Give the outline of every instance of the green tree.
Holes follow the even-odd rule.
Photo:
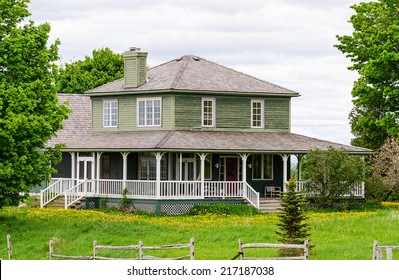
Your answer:
[[[93,50],[92,57],[86,56],[84,60],[80,60],[70,63],[65,64],[65,66],[60,68],[57,80],[58,91],[66,93],[81,93],[112,81],[122,78],[124,75],[124,61],[122,55],[113,53],[109,48],[104,48],[99,50]]]
[[[399,2],[395,0],[380,0],[374,2],[362,3],[351,6],[356,12],[349,20],[354,30],[351,36],[337,36],[340,43],[336,47],[350,58],[353,64],[348,69],[359,73],[359,78],[355,81],[352,91],[354,107],[349,115],[352,132],[356,138],[352,140],[352,144],[373,149],[379,148],[388,137],[397,137],[399,129],[399,89],[398,85],[399,79]]]
[[[383,201],[389,200],[390,201],[395,201],[399,200],[399,144],[397,140],[391,138],[387,140],[373,157],[370,164],[371,177],[367,179],[366,190],[366,194],[368,199]]]
[[[365,164],[361,157],[353,155],[349,155],[348,152],[342,149],[340,151],[330,147],[326,150],[314,149],[306,157],[306,165],[302,167],[304,176],[311,181],[306,187],[306,191],[313,194],[316,198],[318,202],[325,206],[329,207],[338,199],[342,198],[342,196],[355,189],[355,184],[364,180],[364,176]]]
[[[60,159],[60,152],[58,148],[50,149],[45,147],[45,143],[62,127],[62,121],[67,118],[68,110],[64,105],[59,105],[54,85],[54,71],[57,67],[54,63],[58,58],[59,40],[48,46],[50,26],[47,22],[36,27],[32,21],[23,22],[30,14],[28,10],[28,0],[18,0],[12,1],[0,0],[0,138],[0,208],[6,205],[16,205],[23,197],[19,193],[28,193],[30,189],[48,178],[53,171],[50,165]]]
[[[308,223],[307,225],[307,216],[305,210],[307,204],[306,195],[302,192],[297,192],[296,189],[297,182],[295,179],[291,179],[286,185],[286,192],[282,193],[280,197],[281,205],[281,212],[278,213],[278,221],[277,225],[279,230],[276,233],[280,236],[279,241],[285,244],[303,244],[306,239],[310,236]],[[289,256],[298,255],[297,250],[293,249],[284,249],[279,253],[284,256]]]

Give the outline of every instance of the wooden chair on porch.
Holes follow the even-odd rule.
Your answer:
[[[265,186],[265,190],[264,191],[265,197],[276,197],[278,196],[280,192],[280,188],[275,186]]]

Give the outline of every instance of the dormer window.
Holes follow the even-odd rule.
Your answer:
[[[215,112],[216,112],[215,107],[216,107],[215,102],[215,98],[202,98],[202,127],[215,127],[215,119],[216,121]]]
[[[264,128],[264,101],[259,99],[255,99],[251,100],[251,128]]]
[[[137,98],[137,127],[157,127],[161,126],[162,104],[162,100],[159,96],[158,98]]]
[[[104,128],[108,128],[117,127],[118,125],[118,100],[104,100],[103,103],[103,126]]]

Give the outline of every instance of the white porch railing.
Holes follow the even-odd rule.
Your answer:
[[[67,190],[73,187],[77,180],[71,179],[55,178],[51,178],[49,185],[46,189],[41,190],[40,203],[41,207],[43,207],[50,202],[54,200],[61,195]]]
[[[57,196],[61,195],[65,195],[65,207],[68,207],[85,196],[111,197],[116,198],[121,198],[123,190],[127,188],[127,197],[133,199],[204,199],[205,197],[212,198],[245,198],[255,207],[259,208],[259,193],[254,190],[249,184],[242,182],[207,181],[203,182],[203,189],[201,181],[160,181],[158,185],[156,181],[130,180],[96,179],[90,180],[78,181],[70,179],[59,179],[54,181],[51,186],[42,192],[42,200],[47,202],[40,205],[43,206],[55,198],[47,199],[48,195],[57,189]],[[73,185],[74,181],[78,184]]]
[[[244,194],[244,198],[246,198],[250,203],[251,204],[258,209],[259,209],[260,205],[260,196],[259,192],[256,192],[249,184],[245,182],[243,188],[244,186],[244,191],[243,189]]]
[[[348,187],[348,193],[344,194],[344,197],[348,197],[352,196],[357,197],[364,197],[365,195],[365,189],[364,182],[356,182],[353,187]],[[311,196],[313,195],[317,195],[318,193],[314,191],[309,192],[308,190],[307,192],[308,186],[311,183],[310,180],[301,180],[299,181],[298,182],[298,186],[297,188],[299,191],[304,190]]]
[[[84,180],[82,181],[81,181],[76,185],[66,191],[65,192],[65,208],[67,208],[87,195],[87,190],[91,188],[92,181],[88,180]]]

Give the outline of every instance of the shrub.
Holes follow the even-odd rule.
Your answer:
[[[119,209],[122,211],[127,212],[131,212],[132,210],[132,204],[130,199],[128,198],[127,197],[128,189],[125,188],[122,192],[122,197],[119,201]]]
[[[229,204],[217,203],[215,204],[200,204],[196,205],[187,212],[188,215],[194,215],[215,214],[219,214],[236,215],[243,216],[254,215],[259,213],[258,209],[255,208],[251,206],[242,204],[236,205],[238,204]]]

